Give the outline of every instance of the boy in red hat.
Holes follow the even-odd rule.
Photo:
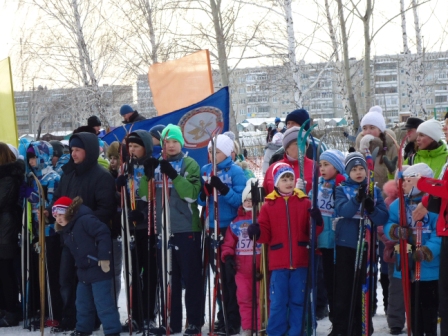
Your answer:
[[[65,244],[70,250],[76,262],[78,280],[76,299],[77,318],[76,329],[73,335],[82,336],[91,335],[95,324],[95,309],[103,325],[104,335],[113,336],[119,335],[122,329],[119,319],[119,315],[112,292],[112,275],[110,271],[111,249],[112,251],[110,231],[106,224],[102,223],[87,206],[82,205],[82,198],[76,197],[73,201],[65,196],[58,199],[52,207],[53,216],[56,220],[56,230],[61,232]]]

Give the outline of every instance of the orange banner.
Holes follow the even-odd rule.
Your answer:
[[[149,69],[148,76],[149,83],[153,98],[153,101],[159,116],[191,105],[201,101],[214,93],[210,62],[208,50],[201,50],[201,51],[191,54],[180,59],[152,65]]]

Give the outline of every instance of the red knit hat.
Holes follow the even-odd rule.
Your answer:
[[[72,201],[73,200],[68,197],[64,196],[56,200],[52,207],[52,211],[53,217],[58,214],[65,214],[68,207],[71,205]]]
[[[274,181],[274,184],[276,187],[282,175],[289,173],[293,175],[295,180],[295,175],[294,171],[292,167],[286,163],[282,162],[277,162],[274,167],[272,171],[272,173]]]

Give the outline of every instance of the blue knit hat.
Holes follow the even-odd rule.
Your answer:
[[[285,121],[285,122],[287,126],[288,121],[293,121],[302,126],[306,120],[310,119],[309,113],[304,109],[298,109],[293,111],[288,114]],[[309,122],[303,129],[308,130],[310,126]]]
[[[124,116],[125,115],[129,113],[134,112],[134,109],[129,105],[123,105],[120,109],[120,115]]]
[[[328,162],[341,174],[343,174],[345,170],[344,165],[345,156],[338,150],[334,149],[330,149],[325,151],[320,155],[319,160],[324,160]]]
[[[366,171],[367,169],[367,165],[366,161],[364,157],[361,153],[357,152],[352,152],[347,155],[347,156],[345,160],[345,172],[349,175],[352,168],[359,165],[363,166]]]

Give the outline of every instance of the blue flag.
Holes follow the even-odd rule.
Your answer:
[[[208,155],[207,146],[210,139],[208,132],[212,133],[215,129],[220,128],[220,133],[228,131],[229,127],[229,94],[228,87],[224,87],[200,102],[179,110],[160,116],[130,124],[123,125],[122,127],[118,127],[103,137],[101,139],[110,145],[114,141],[121,141],[129,131],[142,130],[149,131],[152,127],[160,124],[164,125],[173,124],[181,127],[185,143],[183,152],[197,161],[200,167],[208,163]]]

